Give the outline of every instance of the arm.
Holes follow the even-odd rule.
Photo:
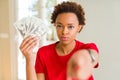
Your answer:
[[[45,80],[44,74],[42,73],[36,74],[34,66],[34,63],[32,61],[30,62],[26,60],[26,73],[27,79],[25,80]]]
[[[32,54],[33,48],[37,45],[38,39],[37,38],[33,36],[28,36],[30,37],[25,38],[21,44],[20,47],[20,49],[22,53],[25,57],[26,61],[26,80],[46,80],[44,78],[44,74],[40,73],[42,74],[37,74],[36,76],[36,74],[34,66],[34,58]]]
[[[33,62],[27,61],[26,59],[26,80],[37,80],[37,77],[34,69],[34,65]]]
[[[90,50],[95,58],[95,60],[93,63],[91,57],[88,50],[87,49],[83,49],[81,50],[76,51],[70,59],[68,63],[67,72],[68,80],[73,80],[70,78],[76,78],[80,80],[88,80],[88,79],[92,74],[93,68],[98,62],[98,54],[95,50],[91,49]]]

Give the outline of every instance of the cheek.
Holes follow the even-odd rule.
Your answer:
[[[78,32],[76,31],[72,31],[74,32],[70,32],[71,37],[75,38]]]
[[[58,38],[61,34],[62,33],[58,30],[56,30],[56,31]]]

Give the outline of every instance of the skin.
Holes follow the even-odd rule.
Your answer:
[[[70,59],[68,63],[67,70],[67,76],[68,76],[67,80],[73,80],[73,78],[76,80],[89,80],[89,78],[92,74],[93,70],[93,68],[97,63],[97,57],[96,60],[94,63],[91,63],[91,59],[89,54],[87,50],[83,49],[84,50],[79,50],[75,52],[75,53]],[[96,54],[96,50],[94,53]],[[97,55],[96,58],[98,55],[97,53]]]
[[[57,34],[60,41],[56,46],[56,50],[59,56],[63,56],[68,54],[72,51],[75,46],[75,39],[78,32],[82,29],[82,25],[79,25],[79,22],[77,16],[73,13],[62,13],[57,16],[56,21],[54,25],[55,25]],[[94,57],[95,55],[96,61],[93,63],[91,63],[91,60],[90,55],[89,55],[87,50],[78,50],[76,53],[78,54],[74,54],[71,58],[68,63],[68,71],[67,69],[68,80],[71,80],[72,77],[78,78],[80,80],[86,79],[91,75],[93,66],[95,66],[97,64],[98,60],[98,55],[96,51],[92,50],[94,53]],[[36,74],[35,72],[34,65],[34,61],[32,56],[32,52],[33,48],[37,45],[38,39],[34,36],[30,36],[26,38],[25,38],[21,44],[20,47],[21,52],[22,52],[26,59],[26,72],[27,80],[45,80],[44,74],[42,73]],[[82,67],[80,69],[78,68],[77,70],[72,67],[73,61],[78,67]]]
[[[77,34],[80,30],[82,26],[83,25],[79,25],[79,23],[77,17],[74,13],[61,13],[63,14],[59,14],[57,18],[56,19],[56,20],[55,24],[58,37],[60,41],[57,45],[56,48],[56,49],[58,53],[58,55],[65,55],[72,51],[73,47],[74,49],[75,43],[75,39]]]

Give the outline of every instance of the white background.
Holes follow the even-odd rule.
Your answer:
[[[98,45],[100,52],[100,64],[99,68],[95,70],[95,75],[94,73],[95,79],[96,80],[120,80],[120,74],[119,76],[120,70],[120,37],[120,0],[76,0],[84,7],[86,14],[86,25],[84,27],[83,31],[78,35],[78,39],[85,42],[94,42]]]

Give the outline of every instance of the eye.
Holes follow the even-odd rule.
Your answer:
[[[62,25],[57,25],[56,28],[58,29],[62,29]]]
[[[73,29],[75,27],[71,25],[72,26],[68,26],[68,29]]]

